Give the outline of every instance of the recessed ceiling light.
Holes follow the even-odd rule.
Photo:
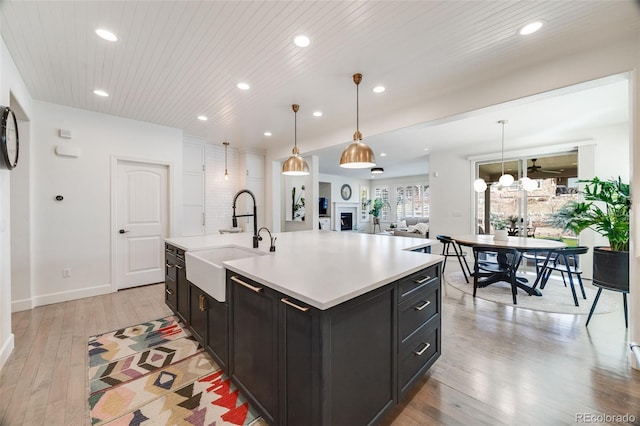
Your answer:
[[[429,148],[424,148],[424,151],[429,151]]]
[[[534,21],[521,27],[518,32],[521,35],[528,35],[532,34],[536,32],[544,25],[544,21]]]
[[[107,92],[102,90],[97,89],[93,91],[94,94],[103,97],[107,97],[110,95]]]
[[[203,121],[207,121],[208,119],[208,117],[204,115],[200,115],[196,118],[199,120]]]
[[[294,38],[294,44],[299,47],[306,47],[310,45],[310,40],[307,36],[303,35],[299,35]]]
[[[249,84],[242,82],[237,84],[237,87],[242,90],[249,90],[250,88]]]
[[[383,157],[387,156],[387,154],[383,152],[379,154],[381,155],[379,156]]]
[[[272,136],[272,133],[268,131],[266,131],[265,133],[264,131],[264,136],[268,136],[266,137]]]
[[[386,90],[384,86],[377,86],[373,88],[373,92],[376,93],[381,93],[385,91]]]
[[[320,111],[315,111],[314,113],[313,111],[313,116],[316,117],[320,117],[324,114]]]
[[[96,34],[103,39],[112,42],[118,41],[118,37],[113,33],[107,30],[98,28],[100,29],[95,30]]]

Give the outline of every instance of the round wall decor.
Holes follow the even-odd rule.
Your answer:
[[[0,162],[0,167],[5,169],[12,170],[18,164],[19,141],[17,122],[14,114],[9,107],[0,107],[2,114],[0,124],[0,151],[2,159]]]
[[[352,192],[350,185],[346,184],[345,184],[343,185],[342,185],[340,193],[343,200],[348,200],[351,198]]]

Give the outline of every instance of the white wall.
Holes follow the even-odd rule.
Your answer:
[[[34,101],[32,132],[32,243],[33,293],[31,302],[34,306],[111,292],[113,284],[111,250],[112,227],[111,216],[111,180],[113,157],[170,164],[170,235],[181,235],[182,130],[180,130],[42,102]],[[60,157],[54,153],[56,145],[75,145],[81,152],[79,158]],[[72,131],[72,140],[66,140],[58,137],[59,128]],[[62,268],[72,268],[72,277],[62,278]],[[55,201],[56,195],[63,195],[64,201]]]
[[[14,339],[11,329],[11,197],[10,192],[12,172],[5,170],[0,170],[0,370],[14,347]],[[0,40],[0,105],[9,106],[12,98],[16,100],[27,117],[32,116],[32,99],[9,53],[3,40]],[[20,157],[15,171],[24,166]]]

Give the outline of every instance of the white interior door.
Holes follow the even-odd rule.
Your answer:
[[[168,234],[168,168],[164,165],[119,161],[117,168],[117,195],[116,264],[116,284],[119,289],[164,281],[164,239]]]

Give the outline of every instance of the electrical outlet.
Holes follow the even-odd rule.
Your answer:
[[[66,278],[71,277],[71,268],[64,268],[62,274],[64,278]]]

